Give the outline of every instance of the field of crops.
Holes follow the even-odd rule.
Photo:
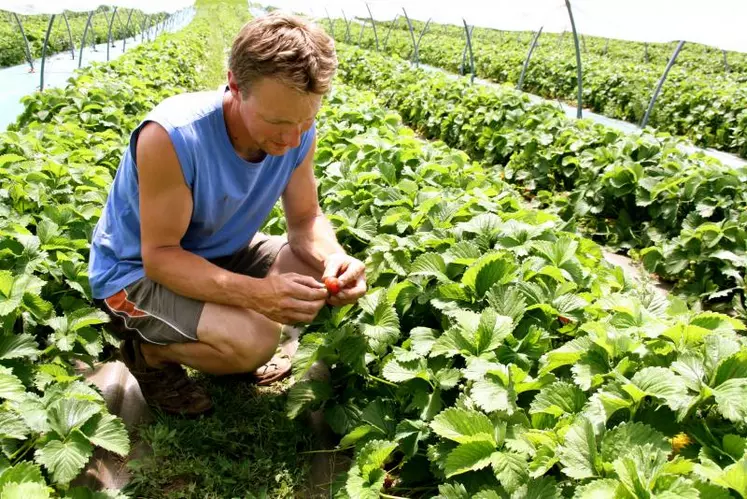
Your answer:
[[[9,12],[2,12],[0,19],[0,68],[26,63],[25,44],[16,20]],[[89,13],[66,13],[70,27],[70,34],[61,15],[56,17],[50,37],[47,55],[70,50],[70,35],[71,34],[77,57]],[[166,14],[157,14],[146,19],[144,13],[134,9],[130,19],[130,9],[118,9],[112,29],[112,40],[119,40],[134,36],[155,23],[164,20]],[[49,15],[19,16],[31,51],[32,59],[41,58],[43,44],[49,21]],[[86,39],[86,45],[105,43],[108,37],[109,23],[108,19],[113,13],[103,6],[93,15]],[[129,17],[130,23],[126,25]]]
[[[225,49],[248,14],[245,3],[201,0],[193,23],[181,33],[165,35],[110,62],[83,69],[65,89],[52,89],[25,98],[25,112],[0,139],[0,491],[1,499],[155,497],[304,497],[311,456],[322,453],[350,456],[350,467],[333,478],[328,497],[342,498],[709,498],[747,497],[747,345],[742,304],[747,256],[745,218],[747,172],[678,150],[678,140],[648,132],[630,136],[586,121],[570,121],[553,105],[536,105],[516,90],[485,87],[412,68],[406,61],[338,43],[339,75],[317,118],[318,142],[315,161],[319,198],[344,247],[366,263],[369,292],[357,305],[325,308],[302,335],[291,382],[271,392],[231,380],[205,379],[219,406],[214,414],[195,420],[162,416],[130,435],[117,415],[108,413],[101,392],[79,376],[81,365],[110,360],[114,339],[105,332],[106,315],[93,309],[86,271],[90,238],[130,131],[161,99],[179,92],[215,88],[224,78]],[[93,491],[71,485],[98,447],[126,457],[135,438],[145,441],[153,453],[132,464],[134,479],[125,490]],[[650,271],[676,284],[668,299],[633,280],[602,257],[603,247],[633,251]],[[339,442],[333,449],[317,450],[305,419],[311,409],[320,412]],[[265,232],[283,234],[285,225],[279,204],[264,225]],[[304,377],[318,361],[329,367],[329,378]]]
[[[699,146],[710,147],[747,157],[747,55],[738,53],[729,53],[729,71],[725,71],[722,52],[687,43],[662,90],[648,124],[660,130],[687,137]],[[607,48],[607,40],[589,39],[582,55],[584,107],[607,116],[639,124],[643,118],[656,85],[673,50],[672,44],[660,44],[649,49],[649,62],[644,61],[645,49],[641,43],[612,41]],[[523,89],[549,99],[557,99],[575,105],[577,92],[577,75],[572,37],[544,33],[527,69]],[[477,75],[500,83],[507,82],[514,86],[518,82],[531,40],[531,33],[511,34],[476,28],[473,48]],[[419,46],[419,61],[458,73],[464,62],[469,67],[469,53],[464,60],[465,37],[463,29],[430,24]],[[411,37],[403,17],[389,33],[389,23],[377,24],[381,50],[410,60],[413,51]],[[375,47],[375,38],[369,22],[361,37],[361,24],[351,23],[349,37],[345,22],[337,19],[333,25],[336,39],[349,41],[371,49]],[[415,22],[416,40],[424,27],[424,23]]]

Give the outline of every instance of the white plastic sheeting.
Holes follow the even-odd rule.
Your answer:
[[[582,34],[617,39],[654,43],[681,40],[699,43],[721,49],[747,53],[747,0],[570,0],[577,31]],[[512,31],[535,31],[543,26],[543,31],[558,33],[572,30],[565,0],[368,0],[368,5],[376,21],[391,20],[397,15],[402,15],[404,6],[410,18],[425,21],[430,18],[435,22],[462,25],[462,18],[470,25]],[[365,1],[357,0],[264,0],[263,4],[291,11],[302,12],[322,20],[328,15],[339,19],[344,11],[349,20],[352,16],[369,17]]]
[[[48,14],[60,14],[64,11],[83,12],[90,12],[101,6],[107,6],[140,10],[148,15],[162,12],[173,13],[193,5],[195,0],[74,0],[0,0],[0,11],[8,11],[25,15]]]

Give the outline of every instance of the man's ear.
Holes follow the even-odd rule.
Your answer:
[[[233,97],[240,101],[241,99],[241,93],[235,78],[231,70],[228,70],[227,76],[228,80],[228,85]]]

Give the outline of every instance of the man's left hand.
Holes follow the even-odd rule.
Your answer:
[[[361,261],[343,253],[336,253],[329,256],[325,263],[325,269],[323,275],[323,279],[329,277],[336,277],[339,282],[340,291],[336,294],[331,294],[327,300],[330,305],[337,306],[354,303],[367,292],[367,286],[365,276],[365,265]]]

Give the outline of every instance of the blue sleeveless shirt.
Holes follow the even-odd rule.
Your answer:
[[[315,125],[302,134],[300,145],[281,156],[266,155],[262,162],[247,162],[235,152],[226,129],[222,104],[225,86],[218,90],[183,94],[167,98],[149,113],[132,133],[129,144],[123,155],[100,218],[95,227],[92,237],[88,271],[93,297],[101,299],[111,296],[145,275],[141,257],[138,175],[135,161],[137,135],[148,121],[158,122],[168,133],[177,154],[185,181],[192,193],[193,211],[188,228],[180,243],[184,249],[209,259],[232,254],[247,246],[266,219],[283,192],[292,174],[308,153],[315,133]]]

